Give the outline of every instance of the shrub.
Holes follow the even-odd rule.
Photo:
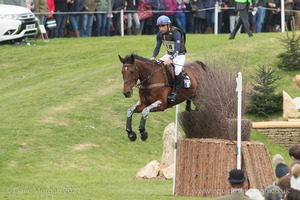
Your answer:
[[[198,87],[195,93],[196,97],[195,101],[196,109],[190,112],[185,111],[180,113],[179,117],[179,121],[184,131],[187,138],[214,138],[236,140],[237,122],[236,120],[237,116],[237,94],[236,90],[237,84],[236,79],[238,74],[232,70],[222,68],[212,69],[198,79]],[[251,128],[251,122],[243,119],[242,126],[242,140],[249,140]],[[242,113],[245,113],[246,107],[246,98],[242,98],[243,101],[242,106]],[[243,93],[246,97],[246,84],[243,84]]]

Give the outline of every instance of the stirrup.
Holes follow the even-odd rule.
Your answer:
[[[167,98],[168,98],[168,101],[174,103],[175,102],[177,98],[177,94],[175,92],[171,92],[173,93],[169,94]]]

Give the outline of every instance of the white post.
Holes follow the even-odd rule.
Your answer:
[[[175,130],[174,145],[174,169],[173,184],[173,196],[175,193],[175,189],[176,173],[176,162],[177,148],[178,132],[179,131],[178,128],[178,116],[180,109],[180,104],[177,104],[176,107],[175,125]]]
[[[218,14],[219,10],[219,6],[218,2],[216,2],[215,7],[214,23],[214,34],[217,35],[218,33],[218,16],[219,12]]]
[[[285,4],[284,6],[285,1],[283,0],[281,0],[281,28],[282,32],[285,32]]]
[[[124,35],[124,11],[122,8],[120,15],[120,23],[121,27],[119,28],[122,30],[120,30],[122,38]]]
[[[240,71],[238,74],[238,78],[236,78],[237,86],[236,90],[238,93],[238,105],[237,122],[237,169],[241,169],[241,116],[242,98],[242,74]]]

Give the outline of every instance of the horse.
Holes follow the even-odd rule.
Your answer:
[[[121,72],[123,76],[123,93],[126,98],[132,97],[133,93],[133,87],[137,87],[139,90],[139,96],[140,100],[132,107],[127,112],[126,130],[130,141],[135,141],[137,137],[135,132],[132,129],[132,117],[133,113],[142,113],[139,128],[139,135],[142,141],[146,141],[148,137],[148,134],[145,129],[146,118],[150,112],[164,111],[164,110],[182,102],[186,100],[186,110],[191,111],[191,103],[195,97],[194,92],[197,88],[198,80],[197,80],[202,72],[206,72],[208,68],[205,64],[198,60],[184,65],[183,70],[183,74],[187,74],[190,80],[190,88],[180,88],[176,101],[172,103],[168,101],[167,97],[172,91],[172,76],[174,78],[174,67],[165,67],[161,61],[154,61],[131,53],[123,58],[118,54],[119,59],[123,64]]]

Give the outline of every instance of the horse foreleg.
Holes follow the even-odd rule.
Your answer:
[[[127,111],[127,115],[126,128],[127,134],[128,132],[128,137],[130,141],[135,141],[136,139],[136,134],[133,130],[132,132],[132,116],[137,106],[140,105],[140,101],[139,100],[136,104]]]
[[[145,127],[146,119],[149,113],[154,108],[156,108],[160,106],[162,102],[161,101],[157,101],[153,103],[149,106],[143,109],[142,113],[142,117],[141,117],[139,129],[140,135],[140,137],[142,141],[146,141],[148,137],[148,133],[145,131]]]

